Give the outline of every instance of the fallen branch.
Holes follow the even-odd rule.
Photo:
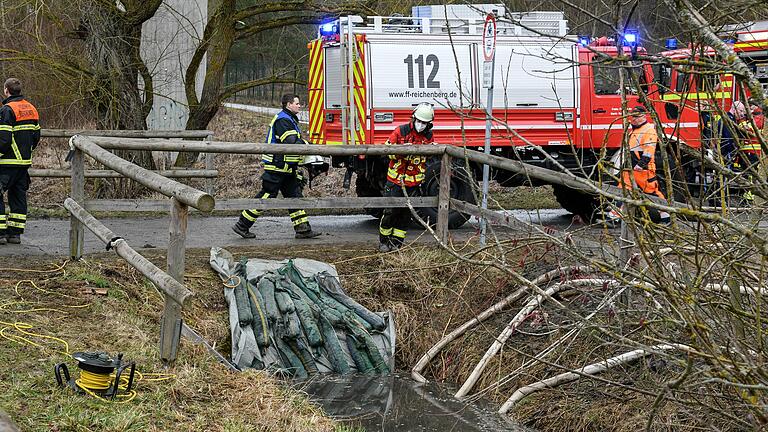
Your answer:
[[[501,348],[509,337],[513,334],[517,326],[524,320],[526,316],[540,305],[545,298],[550,298],[554,294],[567,288],[572,288],[578,286],[601,285],[614,282],[613,280],[603,279],[581,279],[556,284],[530,300],[515,316],[496,339],[476,366],[473,371],[454,396],[457,398],[462,398],[468,394],[474,386],[487,365]]]
[[[606,360],[588,365],[576,371],[563,373],[558,375],[517,389],[512,395],[501,407],[498,412],[501,414],[505,414],[517,403],[532,393],[548,388],[554,387],[574,381],[583,376],[590,376],[607,370],[615,366],[623,364],[654,353],[656,351],[664,351],[672,349],[690,350],[690,347],[679,344],[663,344],[650,347],[649,349],[640,349],[632,351],[610,358]]]
[[[509,304],[517,300],[525,294],[527,288],[521,287],[477,316],[469,320],[445,336],[428,350],[420,359],[412,369],[411,376],[416,382],[427,383],[426,379],[421,373],[431,360],[448,344],[463,334],[468,330],[504,309]],[[536,284],[548,283],[556,277],[570,274],[585,273],[591,271],[590,267],[580,266],[570,266],[568,267],[560,267],[550,271],[540,276],[531,283]]]

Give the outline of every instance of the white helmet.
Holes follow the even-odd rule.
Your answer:
[[[413,112],[413,117],[421,121],[429,123],[433,121],[434,117],[434,110],[431,104],[427,103],[422,103],[417,106]]]
[[[319,155],[305,155],[302,160],[301,165],[319,165],[328,164],[328,160],[327,162],[324,157]]]

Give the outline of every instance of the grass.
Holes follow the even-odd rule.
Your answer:
[[[254,371],[236,374],[216,363],[202,347],[181,341],[179,360],[169,369],[164,368],[158,358],[157,345],[162,300],[135,271],[108,255],[104,261],[97,259],[67,265],[60,270],[44,274],[28,273],[30,269],[51,268],[55,263],[42,260],[23,269],[1,271],[0,290],[3,335],[0,339],[0,404],[23,431],[243,431],[262,430],[307,431],[334,431],[337,426],[298,393],[287,389],[265,373]],[[138,382],[136,399],[126,404],[109,403],[55,386],[53,366],[63,361],[74,371],[75,363],[67,354],[75,351],[105,351],[111,354],[124,353],[125,358],[136,362],[141,373],[163,373],[168,379],[156,382],[144,380]],[[215,333],[222,340],[228,332],[220,300],[220,290],[211,274],[210,304],[217,314],[210,325],[221,326]],[[80,294],[79,288],[95,285],[109,288],[106,296]],[[203,318],[188,317],[189,324],[201,324],[207,308],[201,304],[196,310]],[[8,328],[15,322],[25,322],[31,327],[25,333]]]
[[[126,405],[107,404],[55,387],[51,369],[56,362],[70,362],[57,341],[31,338],[43,348],[0,338],[0,408],[8,412],[24,430],[105,430],[109,431],[224,430],[350,430],[334,424],[298,394],[279,385],[277,381],[257,371],[234,375],[216,363],[201,347],[182,341],[178,362],[171,369],[164,369],[157,358],[158,320],[162,304],[161,297],[137,272],[111,255],[99,255],[46,274],[25,271],[51,269],[56,263],[42,258],[28,263],[24,271],[0,268],[0,308],[4,308],[2,316],[32,324],[34,332],[58,337],[69,342],[70,350],[104,350],[114,354],[118,352],[137,362],[142,372],[173,373],[171,381],[139,382],[137,399]],[[334,263],[349,294],[371,310],[392,310],[396,318],[398,368],[409,369],[440,337],[510,293],[516,286],[507,275],[493,268],[466,264],[441,251],[426,246],[406,247],[403,251],[388,254],[368,253],[359,245],[337,245],[330,249],[310,246],[299,248],[264,247],[230,250],[234,255],[273,259],[304,257]],[[643,429],[657,389],[683,372],[678,364],[654,371],[640,362],[600,375],[613,384],[585,379],[532,395],[515,409],[516,421],[540,430],[602,431],[624,432]],[[489,365],[476,389],[499,404],[519,386],[562,372],[558,367],[538,363],[499,387],[493,384],[561,336],[569,318],[546,304],[523,323],[502,352]],[[185,285],[196,295],[185,311],[185,321],[227,357],[230,348],[227,312],[219,279],[208,266],[208,250],[188,251]],[[443,350],[423,372],[430,380],[462,383],[493,340],[519,308],[519,304],[490,319]],[[601,333],[587,329],[556,354],[556,362],[573,369],[617,353],[618,348]],[[545,245],[533,246],[509,243],[508,266],[529,279],[569,260]],[[659,408],[653,431],[694,431],[707,425],[711,418],[694,407],[679,412],[672,403]],[[602,299],[603,292],[599,289],[562,298],[571,310],[586,314]],[[109,283],[108,296],[87,296],[80,289],[102,278]],[[149,251],[146,256],[160,267],[164,267],[162,251]],[[608,312],[597,316],[594,325],[616,325]],[[629,328],[643,318],[629,315],[621,317]],[[34,312],[6,313],[10,308],[40,309]],[[649,337],[676,339],[682,336],[649,333]],[[651,395],[630,391],[627,386],[651,390]],[[720,423],[711,423],[722,430],[733,430]],[[32,279],[40,289],[22,281]]]

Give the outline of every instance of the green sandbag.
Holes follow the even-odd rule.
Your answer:
[[[322,345],[322,337],[319,329],[309,305],[303,301],[300,297],[295,295],[295,291],[301,290],[285,278],[281,283],[291,296],[297,314],[299,318],[309,345],[313,347],[317,347]]]
[[[240,282],[234,289],[234,294],[238,315],[238,320],[241,327],[249,326],[253,321],[253,316],[246,288],[245,286],[247,282],[244,278],[240,278]]]
[[[267,316],[270,322],[277,322],[281,316],[275,299],[275,286],[273,282],[270,278],[270,272],[259,280],[257,287],[263,297]]]
[[[301,334],[301,328],[300,321],[297,315],[294,310],[294,312],[286,313],[282,315],[282,319],[284,327],[284,333],[281,335],[285,338],[290,339],[294,339],[298,338]]]
[[[372,312],[345,294],[339,283],[338,279],[326,272],[315,275],[315,280],[320,288],[334,299],[354,312],[361,318],[370,324],[374,330],[383,330],[386,326],[386,322],[382,317]]]
[[[285,341],[302,363],[303,366],[309,375],[317,374],[319,372],[316,364],[314,359],[312,355],[306,347],[306,345],[299,339],[291,339]]]
[[[329,319],[334,326],[340,326],[343,322],[343,318],[342,314],[331,307],[326,305],[323,301],[318,298],[318,294],[308,289],[304,289],[299,285],[294,284],[294,286],[298,288],[298,290],[294,290],[294,294],[301,297],[310,307],[322,312],[320,313]]]
[[[351,372],[351,369],[342,349],[338,336],[333,327],[327,318],[321,316],[319,320],[320,327],[323,337],[326,356],[330,362],[333,370],[339,374],[347,374]]]
[[[254,318],[252,324],[253,329],[256,340],[259,347],[268,347],[270,342],[269,339],[269,330],[263,299],[257,288],[253,289],[252,285],[248,282],[247,289],[250,301],[251,311]]]
[[[380,373],[385,374],[389,373],[389,367],[385,361],[378,348],[369,334],[368,334],[360,328],[350,324],[348,328],[351,333],[359,343],[360,349],[366,351],[370,360],[373,368]]]
[[[363,374],[376,372],[364,350],[359,350],[359,344],[353,335],[348,334],[346,339],[348,350],[356,366],[358,372]]]
[[[289,293],[290,291],[283,286],[283,281],[281,280],[275,282],[275,298],[279,311],[283,314],[290,313],[295,311],[295,307]]]
[[[275,337],[274,340],[279,353],[284,360],[283,364],[288,366],[288,368],[295,378],[307,378],[308,376],[307,372],[297,354],[293,352],[290,346],[285,343],[280,337]]]

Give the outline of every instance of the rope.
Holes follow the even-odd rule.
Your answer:
[[[16,344],[32,346],[41,349],[51,350],[72,358],[69,344],[66,340],[53,336],[33,332],[34,325],[21,321],[6,321],[0,320],[0,337]],[[128,376],[121,375],[115,400],[105,398],[97,393],[109,389],[114,382],[117,373],[107,374],[98,374],[80,369],[80,376],[75,381],[76,386],[91,396],[100,400],[112,403],[128,403],[136,397],[137,393],[134,389],[128,390]],[[0,311],[4,317],[9,313],[56,312],[66,316],[68,312],[62,309],[77,309],[89,307],[91,303],[76,305],[59,305],[58,308],[39,307],[19,308],[31,303],[24,300],[9,300],[0,304]],[[176,374],[156,373],[149,373],[143,374],[137,370],[134,382],[134,388],[140,382],[159,382],[176,378]],[[77,297],[40,288],[33,280],[26,279],[17,281],[14,290],[17,296],[22,297],[19,288],[25,283],[31,285],[34,289],[46,294],[59,297],[81,300]],[[46,273],[58,272],[67,264],[66,260],[63,264],[52,270],[0,269],[10,271]],[[58,342],[61,346],[54,347],[41,343],[43,340]]]

